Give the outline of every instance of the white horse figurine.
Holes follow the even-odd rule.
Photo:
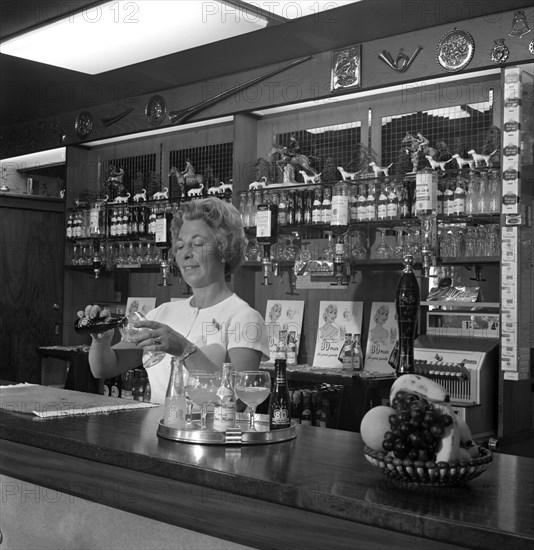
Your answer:
[[[472,159],[465,159],[461,158],[459,154],[454,154],[452,158],[456,159],[459,169],[463,169],[463,166],[468,165],[471,170],[475,167],[475,161]]]
[[[356,172],[349,172],[345,171],[343,167],[339,166],[337,166],[337,170],[341,173],[343,180],[351,180],[353,181],[357,179],[357,175],[361,172],[360,171]]]
[[[190,198],[196,197],[200,197],[204,188],[204,185],[200,183],[200,187],[194,188],[189,190],[187,194]]]
[[[490,165],[490,160],[493,155],[499,150],[497,149],[493,151],[493,152],[488,155],[481,154],[477,153],[474,149],[468,150],[468,154],[472,156],[476,167],[483,162],[485,163],[485,166],[489,167]]]
[[[389,175],[389,169],[392,165],[394,163],[392,163],[386,167],[382,167],[378,166],[374,161],[369,163],[369,164],[372,168],[376,178],[378,178],[381,173],[383,173],[387,178]]]
[[[141,190],[143,191],[134,195],[133,200],[134,202],[145,201],[147,200],[146,194],[146,190],[144,189]]]
[[[425,155],[425,157],[431,165],[432,169],[437,170],[435,169],[439,168],[444,171],[447,163],[451,162],[452,158],[446,161],[438,161],[434,160],[432,156],[428,155]]]
[[[163,191],[154,193],[152,200],[161,200],[168,199],[168,189],[166,186]]]
[[[127,203],[131,195],[130,194],[129,192],[126,196],[119,196],[115,198],[113,202],[116,203]]]
[[[321,173],[319,174],[310,176],[304,171],[300,170],[299,172],[301,175],[305,184],[310,184],[319,183],[320,179]]]
[[[263,176],[260,181],[255,181],[249,184],[249,190],[265,189],[267,185],[267,177]]]

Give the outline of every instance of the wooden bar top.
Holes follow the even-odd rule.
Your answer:
[[[358,540],[365,548],[405,548],[424,547],[430,548],[531,549],[534,542],[534,459],[496,454],[490,469],[464,486],[451,488],[401,486],[388,479],[366,461],[360,436],[356,433],[297,425],[297,438],[287,442],[265,445],[234,447],[212,446],[173,442],[157,436],[156,431],[163,407],[132,411],[43,419],[11,411],[0,411],[0,472],[10,476],[67,492],[142,515],[258,548],[358,548]]]

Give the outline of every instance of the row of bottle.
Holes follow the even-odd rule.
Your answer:
[[[383,221],[416,218],[414,180],[405,180],[401,182],[384,182],[379,184],[373,181],[351,185],[346,182],[340,182],[331,187],[317,187],[313,189],[289,191],[285,190],[258,190],[240,194],[239,208],[245,227],[255,227],[257,211],[260,204],[276,205],[278,226],[308,225],[312,224],[345,225],[331,220],[334,213],[353,222]],[[443,177],[438,184],[437,194],[438,198],[437,213],[448,216],[459,215],[499,213],[501,208],[501,192],[499,175],[497,171],[473,172],[467,176],[460,174],[454,178]]]
[[[103,394],[107,396],[116,397],[131,400],[150,402],[151,398],[151,390],[148,376],[144,368],[139,368],[130,370],[123,374],[104,381]]]
[[[66,230],[66,239],[95,238],[118,238],[116,239],[150,237],[156,234],[158,220],[175,211],[177,204],[165,201],[160,203],[148,206],[142,204],[107,206],[107,215],[102,207],[96,210],[92,209],[84,209],[69,211],[67,215]]]
[[[291,406],[291,418],[294,423],[311,426],[330,428],[337,428],[337,410],[342,388],[338,389],[333,388],[325,390],[309,389],[298,389],[290,390]]]
[[[461,173],[455,178],[444,178],[438,187],[438,200],[437,213],[447,216],[479,214],[497,214],[501,212],[501,190],[498,172],[494,171],[487,172],[472,172],[467,176]]]

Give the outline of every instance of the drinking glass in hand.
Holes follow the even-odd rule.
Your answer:
[[[267,399],[271,391],[271,378],[269,372],[259,371],[242,371],[236,373],[235,386],[236,395],[248,406],[249,414],[249,431],[255,431],[254,417],[257,406]]]
[[[118,327],[122,337],[122,341],[127,342],[134,342],[133,338],[141,332],[144,331],[148,333],[149,329],[142,327],[134,327],[135,322],[142,320],[146,320],[146,318],[141,312],[135,312],[125,317],[119,322]],[[166,353],[164,352],[151,352],[147,351],[148,357],[147,361],[142,362],[145,368],[149,368],[160,362],[165,357]]]
[[[206,430],[207,406],[210,403],[216,403],[220,400],[217,395],[217,390],[219,389],[221,378],[219,373],[200,371],[190,371],[188,374],[188,380],[186,386],[186,391],[190,400],[195,404],[201,407],[201,430]]]

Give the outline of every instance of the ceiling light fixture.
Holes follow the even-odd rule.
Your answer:
[[[266,27],[269,19],[256,11],[215,0],[137,0],[133,1],[113,0],[83,10],[18,36],[11,38],[0,44],[0,53],[10,55],[89,74],[96,74],[248,33]]]

